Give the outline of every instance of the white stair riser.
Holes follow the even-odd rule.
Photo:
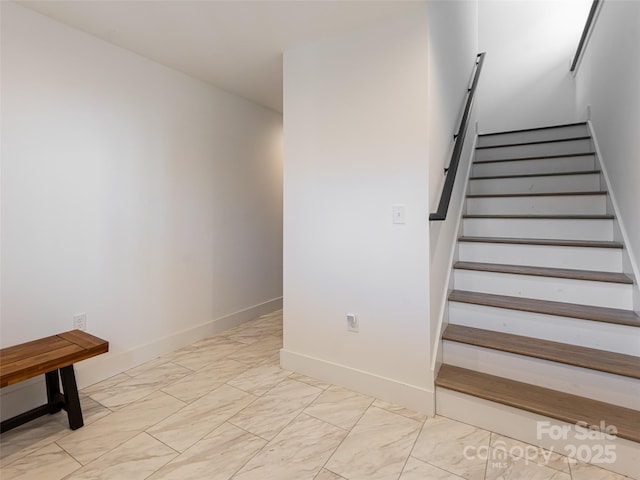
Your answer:
[[[580,137],[590,135],[585,124],[547,129],[508,133],[486,136],[479,136],[478,141],[478,146],[486,146],[506,144],[554,140],[559,139]]]
[[[455,289],[460,290],[508,296],[579,304],[622,309],[633,309],[633,294],[632,285],[604,282],[597,282],[581,280],[490,272],[454,269],[454,283]]]
[[[463,235],[468,236],[493,237],[524,238],[562,239],[572,240],[594,240],[613,241],[613,219],[511,219],[489,218],[464,218],[463,223]]]
[[[476,149],[475,160],[489,160],[526,157],[550,155],[585,153],[593,150],[590,138],[584,140],[578,140],[538,144],[488,148]]]
[[[543,387],[629,408],[640,409],[640,381],[630,378],[534,358],[444,340],[443,345],[443,363],[481,372]]]
[[[449,323],[459,325],[530,337],[624,354],[640,356],[640,339],[637,334],[637,327],[580,319],[500,308],[450,301],[448,309]]]
[[[473,179],[469,181],[469,194],[496,194],[519,193],[543,193],[566,192],[595,191],[601,191],[600,173],[593,173],[592,174],[549,176],[517,178]]]
[[[592,214],[606,214],[607,207],[606,200],[606,195],[570,195],[564,196],[487,197],[473,198],[467,198],[467,214],[567,214],[571,215]]]
[[[584,156],[560,157],[541,159],[483,163],[474,163],[472,169],[472,176],[510,175],[543,173],[552,173],[581,171],[593,169],[596,167],[595,156],[591,155]]]
[[[594,248],[536,245],[501,244],[478,242],[459,242],[459,260],[466,261],[549,267],[618,272],[622,272],[622,250],[610,248]]]

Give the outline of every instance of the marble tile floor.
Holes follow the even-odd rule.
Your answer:
[[[417,412],[279,368],[278,352],[282,345],[282,311],[277,311],[159,358],[82,390],[81,395],[85,426],[75,432],[68,429],[64,412],[36,420],[0,436],[0,479],[57,480],[61,479],[192,480],[306,480],[621,480],[626,478],[596,467],[572,461],[556,453],[546,452],[488,431],[442,417],[429,418]],[[537,453],[526,460],[518,456],[524,451]]]

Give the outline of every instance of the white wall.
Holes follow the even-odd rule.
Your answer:
[[[604,2],[576,74],[577,100],[578,115],[583,118],[587,117],[586,109],[590,106],[592,123],[602,156],[601,160],[608,175],[612,195],[618,207],[618,219],[626,235],[626,245],[635,264],[635,272],[638,276],[638,261],[640,253],[640,142],[638,135],[640,124],[640,64],[638,60],[638,46],[640,42],[640,2],[609,0]]]
[[[429,186],[431,212],[435,212],[440,199],[445,177],[442,170],[449,165],[454,144],[453,135],[458,130],[478,50],[477,23],[478,1],[457,1],[453,2],[428,2],[429,32],[429,99],[428,103],[429,123]],[[475,125],[477,106],[472,109],[470,120],[446,221],[435,221],[430,223],[430,336],[432,340],[432,352],[436,352],[440,336],[440,323],[443,317],[449,283],[453,253],[455,248],[461,211],[475,139]],[[485,87],[485,71],[483,70],[479,86]]]
[[[424,411],[432,410],[432,385],[429,380],[428,269],[428,223],[429,203],[427,155],[427,22],[425,10],[419,15],[391,19],[382,24],[284,53],[284,348],[280,357],[284,367],[312,375]],[[392,225],[392,204],[406,204],[406,225]],[[356,313],[360,322],[360,333],[347,332],[346,313]]]
[[[481,133],[576,121],[575,116],[575,96],[573,78],[569,71],[570,63],[575,52],[592,0],[481,0],[479,4],[479,49],[487,52],[482,89],[478,101],[478,118]]]
[[[81,386],[124,369],[277,305],[281,292],[282,258],[281,119],[280,115],[10,3],[2,1],[2,294],[1,345],[6,346],[72,329],[72,314],[87,313],[88,331],[110,341],[110,353],[79,365],[78,373]],[[3,396],[3,416],[9,404]],[[245,314],[229,315],[249,308]],[[263,308],[250,308],[268,302]]]

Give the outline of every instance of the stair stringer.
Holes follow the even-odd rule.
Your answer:
[[[612,187],[605,163],[599,145],[591,120],[587,120],[587,124],[596,154],[596,162],[601,171],[602,178],[604,183],[603,188],[608,191],[608,211],[614,215],[614,240],[621,242],[625,245],[623,252],[623,272],[634,279],[634,288],[633,299],[634,311],[640,314],[640,268],[637,261],[636,253],[629,248],[630,244],[627,231],[619,213],[619,209],[614,189]]]
[[[449,214],[451,219],[456,218],[456,223],[452,237],[455,245],[451,249],[447,265],[449,266],[444,282],[447,286],[439,300],[439,306],[438,313],[435,317],[438,323],[433,331],[432,352],[433,352],[430,364],[430,369],[434,379],[437,375],[442,361],[442,335],[448,323],[448,297],[453,289],[453,275],[454,271],[453,266],[458,259],[458,245],[457,238],[459,237],[462,226],[462,216],[466,206],[466,196],[468,189],[468,185],[478,140],[477,128],[471,133],[473,136],[473,140],[468,154],[463,157],[466,161],[465,168],[459,171],[458,175],[464,175],[457,180],[463,180],[461,189],[459,191],[460,204],[454,209],[450,209]],[[440,228],[447,221],[437,224],[430,224],[430,231],[431,235],[430,242],[432,246],[433,238],[433,228]]]

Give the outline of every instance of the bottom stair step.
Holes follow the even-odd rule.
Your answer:
[[[584,422],[597,430],[603,420],[606,425],[615,425],[618,432],[616,436],[636,442],[640,442],[640,411],[638,411],[561,392],[445,364],[441,367],[436,380],[436,386],[488,400],[573,424]]]

